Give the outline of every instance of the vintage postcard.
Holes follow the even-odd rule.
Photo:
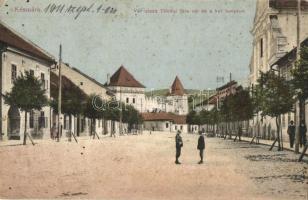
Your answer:
[[[308,200],[308,145],[307,136],[308,114],[308,0],[0,0],[0,182],[0,199],[93,199],[118,200]]]

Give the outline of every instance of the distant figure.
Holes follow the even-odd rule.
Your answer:
[[[205,133],[200,131],[200,136],[199,136],[197,148],[200,152],[200,160],[198,164],[202,164],[203,162],[203,158],[205,146],[205,141],[204,137]]]
[[[241,141],[241,137],[243,132],[242,131],[242,125],[239,125],[238,128],[238,133],[239,141]]]
[[[181,132],[179,131],[178,130],[175,138],[176,146],[176,159],[175,163],[177,164],[181,164],[178,159],[179,159],[179,158],[181,154],[181,148],[183,147],[183,143],[181,135],[180,137]]]
[[[307,128],[305,123],[304,120],[301,120],[300,127],[299,125],[300,140],[300,147],[302,147],[302,145],[306,145],[307,140],[306,137]]]
[[[116,131],[112,130],[111,131],[110,137],[114,137],[115,138],[116,137],[115,132]]]
[[[53,125],[51,129],[51,138],[54,140],[57,136],[58,129],[55,122],[54,124],[53,122]]]
[[[295,134],[296,128],[294,124],[294,122],[295,121],[291,120],[287,130],[288,136],[289,134],[290,148],[293,148],[295,139]]]

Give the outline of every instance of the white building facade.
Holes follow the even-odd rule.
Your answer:
[[[50,98],[50,69],[55,66],[55,62],[54,58],[42,49],[23,37],[23,36],[13,30],[2,22],[0,24],[0,73],[1,80],[0,85],[2,94],[4,94],[11,91],[15,79],[22,74],[28,71],[43,82],[43,86],[46,92],[45,94],[47,98]],[[25,113],[18,109],[17,107],[6,105],[3,98],[1,98],[1,136],[2,140],[14,139],[17,140],[22,140],[24,132]],[[50,106],[42,107],[41,111],[34,110],[28,113],[27,122],[27,132],[35,139],[50,138],[50,128],[51,124],[50,111]]]
[[[257,3],[253,27],[251,33],[253,36],[253,47],[250,65],[250,72],[249,79],[251,88],[252,86],[257,84],[257,81],[260,76],[259,71],[266,72],[271,70],[271,66],[295,47],[297,46],[297,1],[285,0],[258,0]],[[254,133],[263,138],[268,139],[275,139],[276,127],[275,120],[269,117],[261,120],[261,117],[255,117],[252,121],[252,129]],[[301,1],[302,10],[300,20],[301,18],[301,27],[300,40],[303,41],[308,35],[308,2],[304,1]],[[284,140],[288,140],[288,136],[286,132],[290,120],[296,121],[294,113],[290,112],[282,116],[282,131]]]

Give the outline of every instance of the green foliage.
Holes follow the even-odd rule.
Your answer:
[[[296,63],[295,67],[291,72],[293,78],[291,82],[293,86],[293,87],[296,92],[298,99],[306,100],[308,97],[308,47],[306,46],[305,46],[301,48],[301,52],[300,53],[301,59]]]
[[[262,100],[264,94],[263,93],[263,89],[261,85],[264,85],[262,84],[260,85],[255,85],[252,89],[252,101],[253,113],[255,114],[259,114],[257,113],[261,112],[262,106],[263,101]]]
[[[103,118],[104,113],[103,106],[104,108],[104,103],[102,99],[98,96],[94,94],[91,94],[86,100],[83,111],[84,116],[89,118],[90,119],[95,120],[93,119],[98,119]]]
[[[99,97],[95,95],[90,95],[86,102],[84,113],[85,116],[91,119],[98,119],[103,118],[107,120],[119,121],[120,119],[120,114],[122,109],[122,122],[126,123],[130,126],[134,124],[138,124],[142,123],[142,118],[140,114],[134,107],[130,105],[126,105],[117,101],[110,101],[106,102],[104,101]]]
[[[187,123],[190,124],[200,125],[201,123],[200,118],[197,112],[193,110],[194,111],[190,111],[187,116]]]
[[[232,95],[228,95],[230,96],[226,96],[222,102],[220,110],[221,116],[223,120],[223,121],[228,122],[232,121],[232,115],[233,115],[232,111],[232,107],[234,104],[233,100]]]
[[[42,110],[40,109],[48,104],[48,100],[45,94],[45,90],[42,87],[42,82],[27,71],[26,70],[25,75],[21,74],[14,82],[14,85],[11,91],[4,94],[4,97],[5,103],[11,106],[15,106],[22,110],[23,111],[29,112],[34,109],[37,110]]]
[[[243,121],[251,119],[253,116],[253,102],[249,92],[249,90],[245,90],[241,88],[233,95],[233,106],[232,108],[233,112],[234,120],[239,121]]]
[[[220,111],[220,112],[216,115],[217,121],[219,116],[223,121],[227,122],[242,121],[243,121],[251,119],[253,116],[254,105],[253,100],[250,95],[249,90],[246,90],[241,87],[238,87],[236,93],[225,97],[222,103],[222,105]]]
[[[121,104],[119,102],[115,101],[110,101],[106,103],[105,109],[103,115],[106,120],[108,120],[119,121],[120,117],[120,112]],[[123,107],[123,104],[122,105]]]
[[[262,116],[266,116],[277,117],[282,114],[292,111],[293,106],[294,102],[293,95],[294,97],[294,93],[290,85],[284,78],[277,75],[272,71],[269,71],[265,73],[261,72],[261,77],[258,81],[259,87],[261,87],[262,91],[262,95],[259,100],[260,101],[260,108]]]
[[[215,107],[214,109],[210,110],[211,111],[203,110],[198,113],[195,111],[191,111],[187,116],[187,123],[190,124],[198,125],[209,124],[216,124],[218,120],[219,116],[219,112],[218,112]]]
[[[79,114],[83,113],[86,102],[88,97],[83,93],[81,89],[76,86],[72,86],[68,87],[67,86],[63,86],[62,91],[62,97],[61,102],[62,100],[61,109],[62,113],[68,114],[69,115],[73,115],[75,116]],[[57,98],[50,101],[50,105],[54,110],[57,114],[58,112],[58,98]]]
[[[128,123],[130,129],[133,126],[131,125],[137,124],[141,124],[143,120],[141,116],[137,110],[132,106],[130,105],[125,105],[127,106],[123,105],[126,106],[122,108],[124,108],[122,112],[123,119],[121,120],[125,123]]]

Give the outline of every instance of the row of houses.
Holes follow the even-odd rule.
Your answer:
[[[186,116],[188,112],[188,98],[180,80],[177,76],[172,84],[168,94],[156,97],[146,97],[145,92],[145,86],[135,79],[133,75],[122,65],[111,77],[107,76],[107,81],[103,84],[67,63],[61,63],[62,87],[71,88],[77,88],[82,96],[94,94],[99,96],[105,101],[116,100],[134,106],[142,115],[144,119],[144,128],[150,130],[167,130],[171,132],[178,130],[186,131]],[[56,58],[20,34],[15,31],[3,22],[0,21],[0,74],[1,80],[0,85],[1,95],[11,91],[16,78],[26,71],[28,71],[43,82],[43,86],[49,99],[57,98],[59,83],[59,64],[56,60]],[[10,106],[5,104],[3,98],[0,98],[0,112],[1,118],[0,129],[1,131],[0,140],[8,140],[12,139],[19,140],[23,137],[24,129],[24,113],[15,106]],[[51,127],[57,126],[58,116],[50,106],[45,106],[39,111],[33,110],[28,117],[27,123],[28,128],[27,132],[34,138],[51,138]],[[60,116],[63,136],[67,131],[73,131],[77,136],[90,135],[91,121],[83,116],[70,116],[65,114]],[[127,130],[127,124],[119,124],[119,120],[111,121],[105,121],[103,119],[94,121],[94,126],[97,133],[107,134],[113,132],[117,133]]]
[[[296,59],[297,33],[297,1],[289,0],[258,0],[256,3],[256,10],[251,33],[253,37],[252,50],[252,54],[249,66],[250,71],[248,80],[250,89],[256,85],[261,72],[266,72],[273,69],[278,70],[282,76],[289,80],[292,78],[291,73],[291,69],[294,67]],[[259,116],[255,116],[254,118],[245,124],[245,134],[252,136],[257,136],[266,139],[275,139],[276,135],[276,120],[270,117],[262,118]],[[236,93],[238,87],[242,87],[235,81],[231,80],[228,83],[216,89],[216,94],[209,98],[209,104],[210,108],[219,107],[220,102],[228,95]],[[301,46],[308,45],[308,1],[301,1],[300,32],[300,36]],[[287,130],[289,122],[292,120],[299,124],[299,110],[298,105],[295,105],[295,110],[281,116],[282,124],[282,133],[283,140],[287,141],[288,139]],[[306,111],[306,116],[308,115],[307,103],[305,103]],[[306,123],[308,122],[306,117]]]
[[[274,69],[279,70],[281,75],[288,79],[292,78],[290,72],[295,63],[297,40],[297,1],[285,0],[258,0],[257,3],[255,16],[251,33],[253,37],[253,44],[251,60],[249,67],[250,71],[249,80],[250,86],[257,84],[257,80],[260,76],[260,71],[265,72]],[[262,138],[271,139],[275,138],[275,120],[268,117],[262,121],[256,117],[252,122],[252,127],[253,131],[258,133]],[[301,0],[300,33],[300,40],[302,45],[307,44],[308,30],[308,2]],[[292,119],[299,125],[299,110],[298,107],[295,111],[282,115],[282,131],[284,140],[288,140],[287,129],[289,123]],[[306,101],[306,114],[307,112],[307,103]]]
[[[292,77],[290,73],[295,64],[296,59],[297,41],[297,1],[291,0],[256,0],[256,10],[251,33],[253,37],[252,49],[252,53],[249,66],[250,71],[248,79],[249,87],[252,88],[257,84],[257,81],[260,76],[260,71],[265,72],[274,69],[279,71],[281,76],[285,77],[289,81]],[[276,135],[276,123],[274,119],[270,117],[263,118],[256,116],[254,118],[245,124],[245,134],[252,136],[252,135],[256,135],[264,139],[275,139]],[[237,88],[241,87],[236,81],[230,80],[229,82],[216,89],[216,93],[209,98],[201,109],[210,110],[214,107],[220,107],[220,102],[227,96],[236,93]],[[300,35],[301,46],[308,46],[308,2],[301,0]],[[287,113],[281,116],[282,124],[282,137],[286,142],[288,139],[287,130],[289,122],[293,120],[298,126],[299,122],[299,106],[298,103],[294,107],[294,112]],[[307,102],[305,103],[306,111],[305,115],[308,116]],[[308,123],[308,119],[306,116],[306,124]]]

